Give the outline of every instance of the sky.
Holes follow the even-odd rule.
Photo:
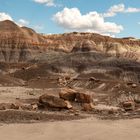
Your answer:
[[[35,30],[40,33],[49,34],[53,34],[69,32],[77,31],[80,32],[93,32],[105,35],[116,37],[133,37],[140,38],[140,0],[0,0],[0,22],[7,19],[13,21],[20,26],[27,26]]]

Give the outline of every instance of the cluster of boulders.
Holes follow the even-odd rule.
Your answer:
[[[67,109],[76,110],[75,105],[76,103],[82,110],[87,111],[89,111],[93,109],[93,99],[91,95],[89,94],[84,93],[80,92],[77,91],[69,88],[64,88],[66,89],[62,89],[59,93],[59,96],[52,95],[48,94],[44,94],[39,97],[38,102],[31,104],[27,103],[29,104],[19,102],[13,103],[0,103],[0,110],[11,110],[9,109],[16,110],[23,110],[36,111],[42,109],[46,109],[44,110],[51,109],[59,109],[59,110],[63,109]]]
[[[93,107],[93,99],[91,95],[89,94],[84,93],[80,92],[77,91],[72,89],[67,88],[60,91],[59,96],[60,97],[58,97],[51,95],[45,94],[41,96],[40,95],[39,102],[39,106],[46,108],[50,107],[53,108],[68,109],[72,109],[75,108],[71,105],[74,103],[80,104],[83,110],[87,111],[92,109]]]

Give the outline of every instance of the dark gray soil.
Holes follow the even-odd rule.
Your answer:
[[[44,113],[36,112],[22,111],[9,110],[5,111],[0,111],[0,123],[29,123],[34,122],[49,121],[63,121],[68,120],[66,121],[75,120],[86,118],[82,116],[71,115],[67,114],[62,113],[64,114],[57,114],[56,112],[52,114],[53,113]]]

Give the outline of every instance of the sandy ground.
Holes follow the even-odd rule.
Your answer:
[[[139,134],[140,126],[140,121],[139,119],[127,120],[120,120],[116,121],[106,120],[99,120],[95,118],[89,118],[91,119],[87,119],[75,121],[52,122],[41,123],[25,124],[8,124],[10,125],[2,124],[0,126],[0,139],[5,140],[55,140],[113,140],[140,140],[140,132]]]
[[[53,140],[113,140],[140,140],[140,119],[114,120],[116,121],[110,120],[100,120],[96,118],[92,117],[92,118],[78,120],[64,121],[58,121],[50,122],[50,121],[38,123],[23,123],[15,124],[17,123],[9,124],[5,124],[1,123],[0,126],[0,140]],[[21,87],[0,87],[0,103],[5,102],[16,102],[18,98],[19,99],[32,99],[37,98],[42,94],[45,92],[53,93],[54,94],[55,93],[54,89],[36,89]]]
[[[0,103],[15,102],[17,98],[18,99],[28,99],[38,97],[43,93],[43,90],[34,89],[30,88],[20,87],[0,87]]]
[[[17,86],[15,87],[1,87],[0,85],[0,103],[14,103],[18,101],[19,99],[24,100],[34,99],[38,99],[39,97],[40,96],[45,93],[47,93],[55,95],[58,91],[58,89],[51,88],[49,89],[42,89],[30,88]]]

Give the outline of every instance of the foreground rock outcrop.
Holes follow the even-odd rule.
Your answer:
[[[76,95],[78,92],[72,89],[71,89],[65,88],[67,89],[62,89],[62,90],[59,94],[60,98],[64,99],[65,100],[71,101],[75,101],[76,97]]]
[[[92,111],[92,110],[94,107],[93,102],[93,98],[90,94],[82,93],[76,90],[67,88],[63,88],[65,89],[61,89],[61,91],[59,93],[59,97],[57,97],[53,95],[45,94],[39,97],[39,105],[38,103],[39,108],[46,109],[51,108],[51,109],[55,108],[60,109],[71,109],[75,110],[76,108],[81,110],[88,111]]]
[[[41,96],[40,95],[39,102],[40,104],[45,107],[60,108],[69,108],[67,109],[71,108],[72,108],[72,107],[69,102],[57,97],[51,95],[45,94]]]

